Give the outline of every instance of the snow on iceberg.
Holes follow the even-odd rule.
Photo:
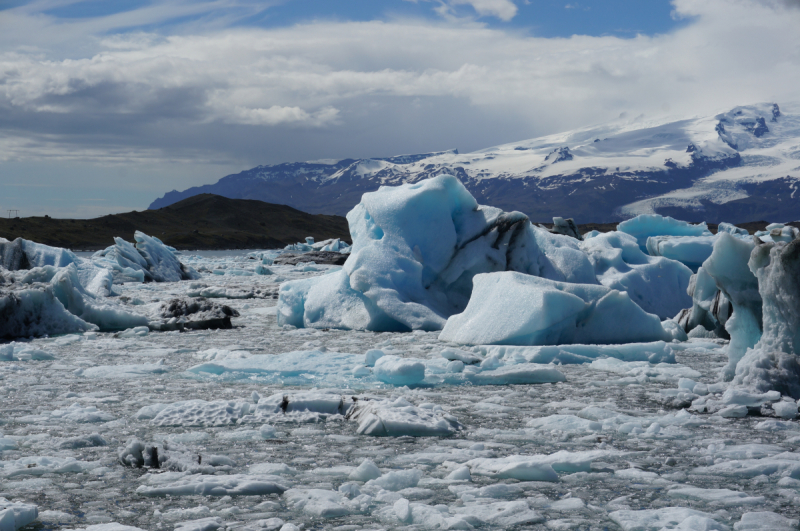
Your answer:
[[[698,224],[691,224],[685,221],[677,220],[671,217],[666,217],[656,214],[643,214],[622,222],[617,226],[617,230],[631,235],[635,237],[642,251],[647,251],[646,247],[647,239],[652,236],[670,235],[671,236],[712,236],[705,222]]]
[[[288,282],[281,286],[278,307],[278,324],[298,327],[360,329],[378,331],[437,330],[443,328],[446,318],[465,309],[472,291],[472,277],[479,273],[510,270],[567,282],[596,283],[593,267],[574,238],[553,234],[533,226],[525,215],[518,212],[507,213],[492,207],[480,206],[459,181],[451,175],[442,175],[418,183],[380,189],[363,195],[362,201],[347,216],[353,241],[352,251],[342,270],[330,275]]]
[[[464,312],[450,317],[440,335],[441,340],[464,344],[552,345],[570,343],[603,344],[657,341],[678,338],[683,334],[672,321],[661,322],[657,316],[647,313],[631,301],[628,294],[597,285],[575,284],[559,282],[513,272],[475,275],[473,295]]]
[[[581,244],[581,248],[588,256],[594,267],[597,278],[603,286],[620,291],[626,291],[632,300],[649,313],[655,314],[663,319],[670,318],[691,304],[691,298],[686,292],[693,272],[684,265],[673,259],[648,255],[641,251],[634,237],[623,232],[613,231],[588,238]]]

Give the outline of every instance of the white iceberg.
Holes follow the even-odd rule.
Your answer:
[[[758,392],[778,391],[795,399],[800,398],[800,238],[787,243],[762,243],[753,250],[748,263],[749,269],[757,276],[759,292],[762,300],[763,333],[756,344],[738,362],[732,386],[750,388]],[[738,308],[733,314],[737,317]]]
[[[110,268],[117,282],[124,281],[136,281],[175,282],[183,280],[195,280],[201,277],[195,270],[179,261],[175,255],[176,250],[166,245],[158,238],[136,231],[134,234],[135,246],[118,237],[114,237],[115,245],[97,253],[93,257],[99,265]]]
[[[581,245],[581,249],[587,254],[595,269],[598,281],[604,286],[615,290],[627,292],[631,300],[648,312],[656,315],[663,319],[670,318],[691,304],[691,298],[687,293],[692,271],[686,266],[670,257],[650,256],[641,251],[634,237],[623,232],[614,231],[587,238]]]
[[[329,275],[289,282],[281,286],[278,308],[278,324],[302,327],[355,329],[396,331],[441,329],[447,317],[464,310],[472,292],[472,277],[480,273],[511,270],[567,282],[596,283],[593,267],[574,238],[553,234],[533,226],[525,215],[518,212],[507,213],[492,207],[480,206],[456,178],[447,174],[417,183],[383,188],[364,195],[361,202],[347,215],[353,240],[352,251],[342,270]]]
[[[643,214],[622,222],[617,226],[617,230],[631,235],[635,237],[641,249],[646,252],[646,245],[648,237],[665,235],[674,236],[712,236],[705,222],[698,224],[691,224],[685,221],[675,219],[670,217],[666,217],[656,214]]]
[[[38,268],[63,268],[71,265],[75,267],[82,286],[94,295],[104,297],[112,294],[113,277],[108,270],[97,266],[90,261],[80,258],[69,250],[57,247],[53,247],[19,238],[11,242],[0,237],[0,267],[11,271],[28,270]]]
[[[346,417],[359,423],[357,433],[365,435],[378,436],[413,436],[417,437],[434,436],[447,436],[452,435],[464,428],[454,416],[447,414],[440,406],[422,407],[414,406],[402,397],[394,401],[357,401]]]
[[[663,325],[657,316],[647,313],[630,300],[628,294],[597,285],[575,284],[559,282],[513,272],[475,275],[473,296],[464,312],[449,318],[440,336],[441,340],[464,344],[553,345],[569,343],[604,344],[671,340],[683,334],[676,326]]]

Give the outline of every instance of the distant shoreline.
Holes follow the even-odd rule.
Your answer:
[[[114,236],[131,242],[136,230],[158,238],[168,245],[182,251],[222,251],[259,249],[264,250],[281,249],[290,244],[304,241],[309,235],[319,242],[333,237],[349,242],[350,236],[347,220],[340,216],[309,214],[284,205],[277,205],[254,200],[231,199],[209,194],[193,197],[161,209],[110,215],[92,219],[58,219],[47,216],[15,218],[0,218],[0,237],[13,240],[19,237],[42,244],[85,252],[96,252],[114,244]]]

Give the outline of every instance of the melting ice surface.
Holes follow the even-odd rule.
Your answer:
[[[18,529],[38,519],[31,529],[127,529],[122,527],[90,527],[113,522],[139,529],[425,529],[794,529],[800,512],[800,425],[796,421],[757,417],[733,418],[680,410],[681,396],[723,391],[717,375],[726,362],[725,341],[698,338],[679,343],[664,341],[621,345],[465,346],[439,340],[440,331],[397,333],[293,328],[276,324],[276,296],[282,282],[330,274],[337,266],[269,266],[273,275],[243,275],[262,263],[247,256],[201,257],[184,254],[180,259],[203,274],[199,282],[127,283],[113,286],[134,307],[207,289],[239,312],[230,330],[90,332],[6,343],[0,347],[0,529]]]

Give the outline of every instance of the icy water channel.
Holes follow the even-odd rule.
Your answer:
[[[800,423],[752,416],[736,419],[690,413],[667,405],[661,390],[677,388],[680,377],[711,384],[726,361],[721,343],[696,342],[675,351],[676,364],[600,360],[594,363],[558,365],[567,381],[535,385],[424,385],[410,389],[356,376],[359,363],[304,373],[188,371],[200,364],[301,351],[362,355],[374,348],[404,357],[437,360],[448,344],[438,341],[438,333],[382,333],[280,328],[276,322],[277,289],[282,281],[327,273],[330,267],[270,266],[275,275],[218,274],[253,270],[257,262],[237,253],[200,256],[184,254],[181,259],[205,273],[199,284],[237,289],[259,287],[259,298],[222,300],[240,312],[232,330],[68,335],[27,341],[29,358],[0,363],[0,497],[39,506],[39,520],[24,529],[73,529],[113,522],[148,530],[193,529],[401,529],[779,529],[766,517],[742,519],[743,514],[768,511],[796,520],[800,511]],[[357,434],[358,424],[339,414],[319,413],[252,416],[259,398],[310,391],[372,400],[397,399],[432,410],[438,405],[464,428],[447,437],[378,437]],[[114,287],[127,304],[155,302],[196,290],[198,282],[129,284]],[[171,455],[174,468],[128,467],[117,457],[132,439]],[[512,464],[533,456],[553,456],[540,461],[550,463],[558,476],[545,481],[528,479],[539,469]],[[168,405],[191,400],[201,400],[165,421],[157,414]],[[268,484],[279,485],[283,494],[258,491]]]

